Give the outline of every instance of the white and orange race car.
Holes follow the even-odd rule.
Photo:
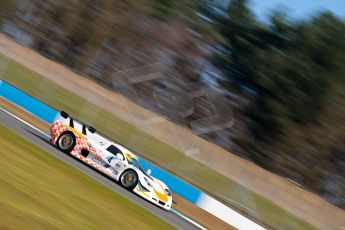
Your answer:
[[[158,206],[166,210],[170,210],[172,203],[172,195],[168,187],[161,181],[149,175],[151,170],[145,171],[139,162],[138,157],[126,148],[98,134],[94,128],[87,126],[71,117],[66,113],[62,111],[60,115],[50,127],[51,135],[50,141],[62,151],[69,154],[91,166],[102,173],[118,182],[123,187],[135,193]]]

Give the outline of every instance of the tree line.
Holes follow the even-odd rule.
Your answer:
[[[339,165],[343,165],[344,159],[344,126],[345,118],[344,103],[335,103],[345,90],[345,22],[330,12],[316,13],[313,17],[302,20],[291,19],[283,12],[276,11],[272,13],[267,23],[257,20],[248,5],[248,0],[233,0],[228,8],[227,17],[222,18],[216,27],[223,38],[223,44],[229,52],[225,52],[215,58],[214,63],[223,70],[227,78],[225,86],[230,90],[238,90],[251,99],[251,104],[243,112],[243,117],[250,133],[240,140],[252,159],[261,165],[282,174],[291,176],[303,185],[321,194],[326,193],[325,181],[330,179],[332,173],[341,177],[332,182],[338,185],[337,199],[332,196],[333,202],[345,208],[345,203],[341,201],[345,195],[339,196],[340,191],[345,191],[344,180],[339,179],[344,177],[343,171]],[[339,123],[332,122],[337,117]],[[329,133],[320,134],[323,130]],[[331,130],[343,130],[336,132]]]

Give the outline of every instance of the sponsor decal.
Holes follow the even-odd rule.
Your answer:
[[[129,152],[126,152],[125,155],[128,161],[130,161],[132,159],[137,159],[139,158],[135,155]]]
[[[104,162],[103,167],[108,168],[112,167],[108,164],[106,163],[105,163]]]
[[[106,168],[110,168],[110,165],[105,162],[104,161],[99,159],[96,157],[92,157],[92,161],[93,161],[98,164]]]
[[[121,166],[121,163],[117,162],[116,161],[115,166],[117,169],[121,168],[122,164]]]
[[[110,156],[106,157],[106,158],[109,163],[111,163],[111,162],[114,158],[114,156]]]

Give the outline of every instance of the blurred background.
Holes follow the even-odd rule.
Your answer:
[[[304,1],[290,1],[288,8],[279,6],[284,1],[210,0],[117,0],[59,0],[49,1],[27,0],[1,0],[0,5],[1,31],[22,45],[33,49],[49,59],[60,63],[80,74],[101,84],[107,88],[121,93],[135,102],[189,128],[202,137],[237,155],[250,160],[262,167],[291,180],[306,189],[315,192],[339,207],[345,209],[345,24],[344,20],[345,10],[343,1]],[[218,128],[203,132],[192,126],[193,122],[215,115],[222,117],[207,122],[217,122]],[[185,107],[183,98],[171,103],[171,95],[192,94],[190,84],[207,93],[191,97]],[[211,103],[206,95],[217,95],[225,105],[231,107],[231,113],[224,113]],[[139,76],[147,76],[138,80]]]

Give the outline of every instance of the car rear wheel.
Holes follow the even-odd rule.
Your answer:
[[[138,177],[137,173],[133,170],[127,170],[121,175],[120,180],[120,184],[125,188],[129,190],[133,190],[137,184],[138,182]]]
[[[62,133],[58,138],[56,143],[58,148],[59,149],[64,152],[67,153],[68,153],[73,150],[73,149],[75,145],[76,141],[75,137],[72,132],[67,131],[67,132]]]

